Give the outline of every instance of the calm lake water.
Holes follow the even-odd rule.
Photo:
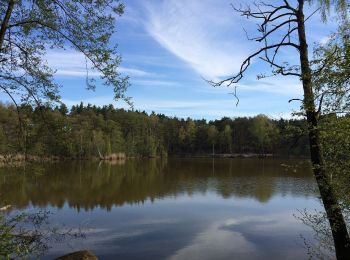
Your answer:
[[[94,162],[69,162],[12,170],[0,169],[0,192],[3,200],[13,205],[20,211],[34,212],[42,209],[51,211],[50,223],[68,228],[81,228],[87,236],[83,239],[75,239],[54,245],[43,259],[50,259],[76,250],[87,249],[92,251],[101,259],[308,259],[307,252],[303,245],[303,237],[312,240],[313,231],[294,216],[302,209],[322,209],[318,196],[316,184],[312,175],[310,165],[306,162],[250,159],[177,159],[155,160],[128,160],[123,164],[110,164]],[[280,164],[298,165],[288,169]]]

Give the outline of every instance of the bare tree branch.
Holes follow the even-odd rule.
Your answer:
[[[278,43],[280,44],[269,45],[271,46],[266,46],[262,48],[256,52],[252,54],[247,58],[243,61],[242,65],[241,65],[239,73],[233,76],[218,82],[210,81],[207,80],[207,82],[215,87],[222,86],[224,83],[229,82],[226,86],[231,86],[231,85],[239,82],[243,77],[244,72],[247,70],[251,63],[252,58],[256,57],[257,56],[263,52],[270,49],[274,49],[280,46],[290,46],[295,48],[299,51],[299,45],[292,43]]]

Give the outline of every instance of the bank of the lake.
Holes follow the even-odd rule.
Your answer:
[[[307,156],[290,155],[288,156],[284,154],[266,154],[252,153],[212,154],[174,154],[170,156],[152,156],[142,157],[140,156],[128,157],[123,153],[118,153],[116,154],[105,155],[97,156],[93,156],[81,158],[68,157],[50,156],[42,156],[28,155],[18,154],[0,155],[0,167],[13,167],[22,166],[27,163],[52,163],[72,161],[101,161],[113,163],[123,164],[128,159],[156,159],[179,158],[243,158],[250,158],[269,159],[273,158],[278,159],[295,159],[306,160],[310,158]]]

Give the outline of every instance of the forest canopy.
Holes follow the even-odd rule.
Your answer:
[[[111,105],[100,107],[82,104],[74,106],[69,110],[65,105],[53,107],[36,107],[21,105],[20,110],[24,123],[23,136],[18,136],[19,122],[16,109],[13,105],[0,105],[0,154],[13,154],[18,153],[43,156],[53,156],[77,158],[85,158],[98,156],[98,150],[105,155],[121,152],[130,157],[150,157],[172,155],[186,155],[215,154],[246,153],[271,154],[307,156],[308,152],[305,130],[306,125],[304,120],[273,120],[264,115],[260,115],[253,117],[224,118],[212,121],[176,118],[154,113],[148,114],[146,112],[117,109]]]

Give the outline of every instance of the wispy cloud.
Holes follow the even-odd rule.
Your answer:
[[[241,90],[245,90],[261,92],[272,93],[280,94],[292,98],[297,98],[301,96],[303,92],[302,91],[302,87],[301,83],[299,79],[295,77],[285,77],[281,76],[279,77],[273,77],[254,81],[254,82],[250,81],[249,83],[243,83],[238,85]]]
[[[172,81],[163,80],[155,79],[137,79],[133,80],[132,78],[131,83],[133,84],[143,86],[157,86],[166,87],[170,86],[171,87],[175,87],[180,85],[180,83]]]
[[[248,255],[252,258],[257,257],[257,251],[255,245],[247,240],[241,233],[237,232],[229,231],[221,228],[220,223],[212,223],[209,227],[198,234],[195,237],[189,244],[175,252],[174,254],[167,258],[168,260],[187,259],[228,259],[234,256],[238,259],[246,259]]]
[[[264,93],[279,94],[290,98],[299,98],[302,94],[302,86],[299,79],[291,77],[272,77],[264,79],[256,80],[242,80],[242,82],[236,85],[237,96],[241,95],[239,94],[250,92],[250,94],[259,94]],[[212,94],[213,95],[221,95],[224,93],[230,93],[234,92],[235,87],[233,86],[228,87],[224,86],[220,87],[213,87],[208,84],[207,86],[203,86],[196,89],[196,92]]]
[[[146,29],[158,43],[175,55],[187,63],[201,75],[210,78],[215,78],[229,75],[239,68],[241,62],[248,52],[247,47],[238,41],[237,39],[244,37],[240,24],[236,21],[229,1],[223,4],[218,5],[216,1],[205,0],[201,1],[169,0],[160,2],[147,2],[146,8],[148,16],[147,15]]]
[[[101,73],[94,71],[89,71],[81,69],[69,70],[71,69],[64,69],[56,68],[56,72],[55,74],[56,76],[71,77],[87,77],[85,76],[93,77],[97,77],[101,75]]]
[[[134,68],[131,68],[119,67],[119,72],[132,76],[138,77],[151,76],[153,75],[153,73],[147,72],[143,70]]]
[[[92,69],[91,62],[85,58],[83,54],[75,51],[67,50],[66,51],[62,50],[63,51],[52,51],[47,53],[46,58],[49,65],[56,70],[55,76],[74,77],[85,77],[88,75],[91,77],[97,77],[101,75],[101,73],[97,71]],[[129,68],[121,66],[118,70],[121,73],[134,77],[146,77],[155,76],[155,74],[146,71],[138,68]]]
[[[331,36],[324,36],[324,37],[320,39],[319,43],[322,45],[325,45],[331,40]]]

